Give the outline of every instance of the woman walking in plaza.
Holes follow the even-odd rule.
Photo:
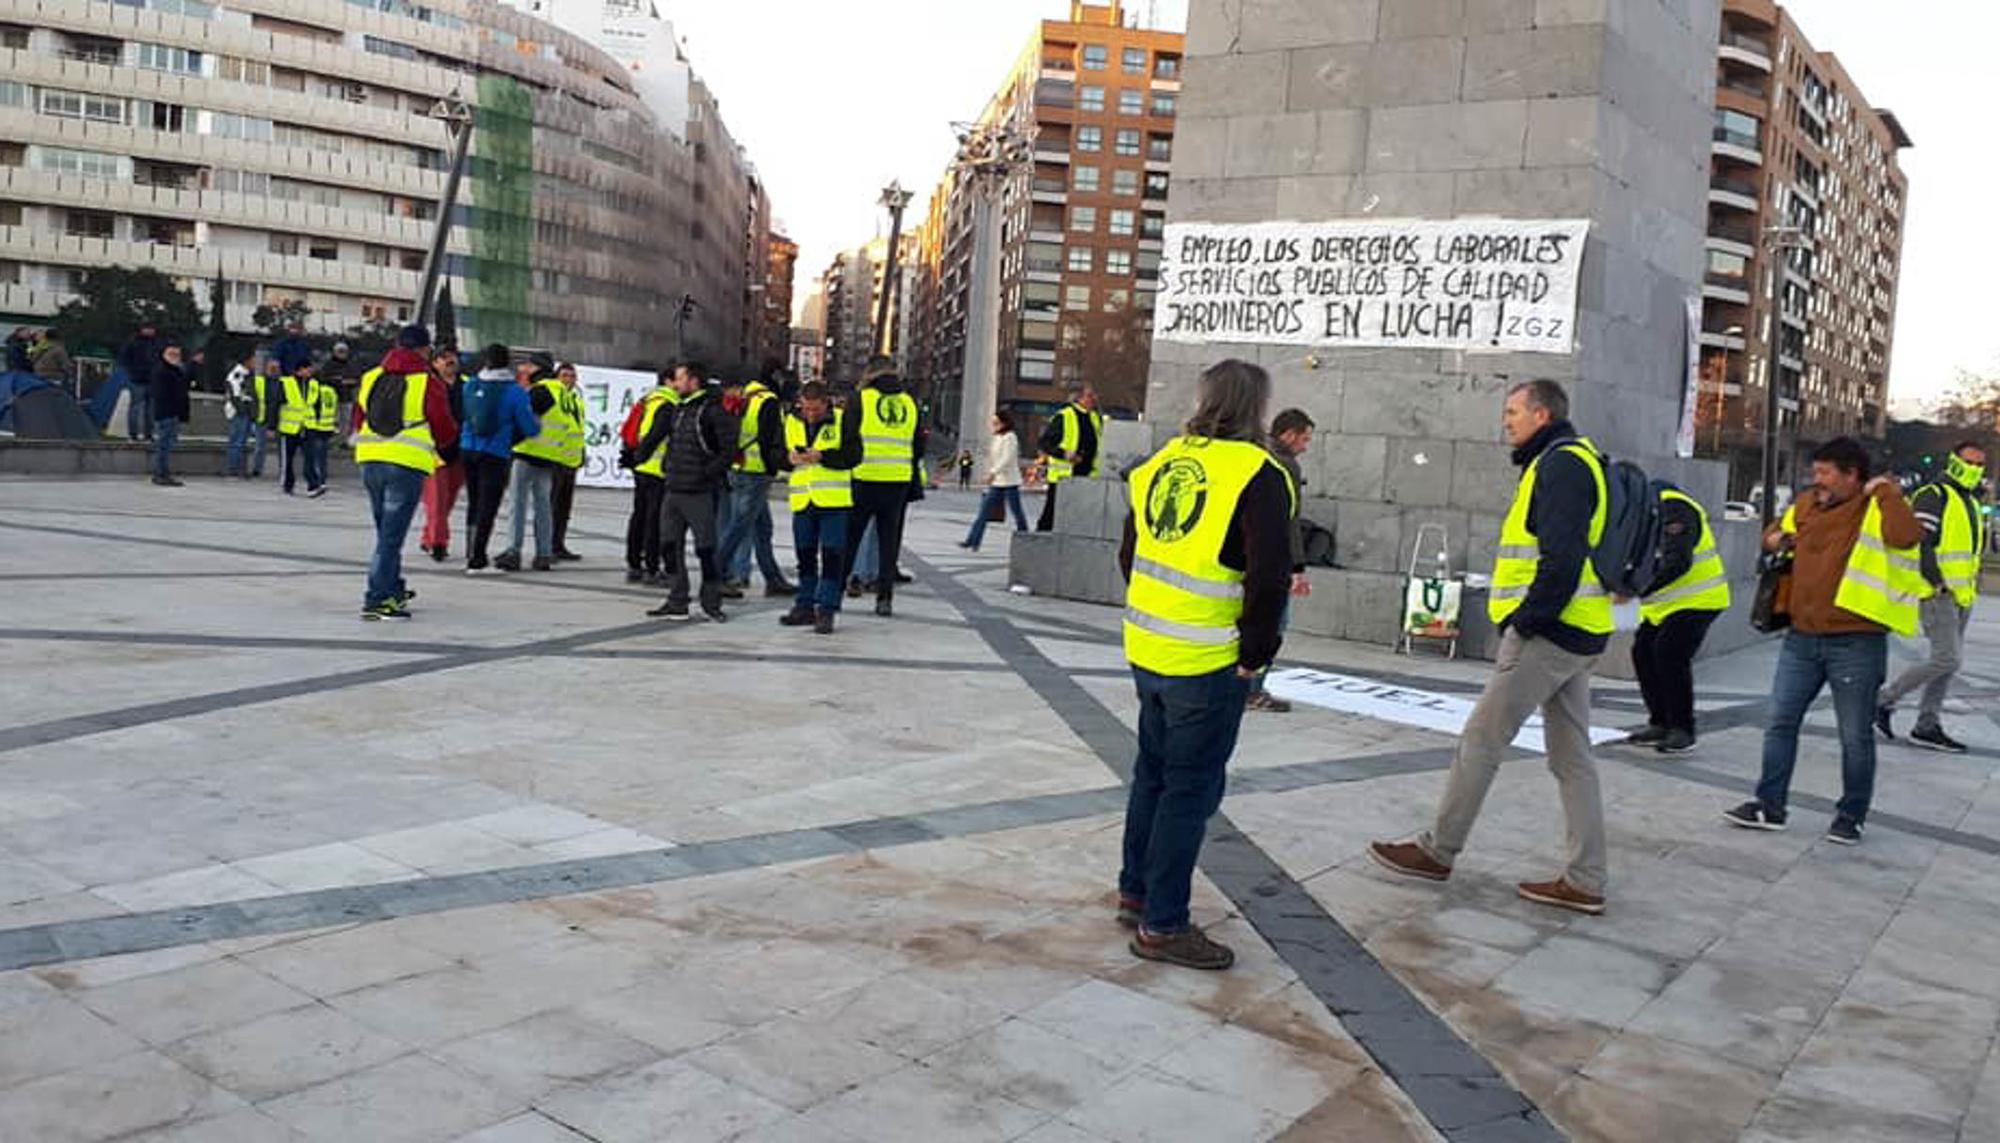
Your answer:
[[[1029,529],[1020,495],[1021,478],[1018,439],[1010,416],[1005,412],[996,412],[988,424],[992,434],[987,450],[988,484],[968,534],[959,546],[975,552],[979,550],[990,517],[1004,503],[1011,512],[1018,532]]]

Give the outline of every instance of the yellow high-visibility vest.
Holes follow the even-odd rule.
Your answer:
[[[538,434],[514,445],[513,454],[545,460],[568,467],[575,467],[570,462],[573,444],[580,444],[580,429],[572,426],[572,413],[578,404],[560,380],[549,378],[535,383],[530,389],[547,388],[551,391],[552,402],[549,409],[540,416]]]
[[[822,464],[794,467],[789,478],[789,506],[794,513],[813,507],[830,509],[851,508],[853,504],[850,472],[831,469]],[[839,448],[844,430],[844,412],[836,409],[831,411],[830,419],[819,426],[809,447],[807,443],[807,426],[803,419],[795,415],[787,415],[784,424],[786,443],[789,450],[815,449],[825,453]]]
[[[759,443],[758,427],[764,405],[776,397],[762,382],[752,381],[744,388],[747,402],[739,427],[738,447],[740,458],[731,464],[733,469],[750,474],[760,474],[768,472]]]
[[[311,408],[308,399],[316,380],[302,386],[298,378],[289,374],[280,377],[282,403],[279,409],[279,432],[284,435],[297,435],[302,432],[311,413]]]
[[[1842,575],[1834,601],[1836,607],[1906,636],[1916,634],[1920,616],[1919,604],[1930,588],[1923,576],[1917,547],[1897,548],[1889,546],[1883,536],[1881,503],[1872,496]],[[1797,534],[1795,506],[1788,508],[1781,521],[1781,530],[1789,534]]]
[[[337,429],[338,392],[332,385],[311,379],[307,399],[309,412],[304,426],[306,430],[331,434]]]
[[[1081,443],[1083,422],[1087,419],[1093,430],[1094,439],[1098,442],[1097,454],[1093,456],[1090,470],[1078,472],[1073,464],[1063,456],[1052,455],[1048,458],[1046,480],[1052,485],[1075,475],[1088,477],[1095,474],[1097,455],[1101,455],[1103,447],[1103,416],[1099,413],[1071,403],[1058,412],[1057,418],[1062,427],[1059,451],[1066,454],[1076,451]]]
[[[1698,610],[1719,611],[1729,608],[1731,597],[1727,577],[1706,512],[1695,499],[1676,489],[1664,489],[1661,498],[1685,502],[1697,512],[1700,531],[1695,548],[1693,561],[1688,571],[1670,583],[1640,599],[1640,612],[1643,620],[1656,625],[1677,612]]]
[[[369,424],[364,412],[361,430],[354,442],[356,463],[387,462],[428,474],[437,467],[436,446],[424,411],[429,373],[415,372],[404,375],[405,385],[403,396],[402,424],[396,435],[385,437],[377,434]],[[373,387],[383,374],[378,366],[364,374],[358,397],[359,407],[366,411]]]
[[[1596,489],[1596,506],[1587,530],[1587,543],[1593,548],[1601,539],[1608,517],[1608,496],[1603,461],[1587,438],[1579,438],[1553,446],[1527,466],[1519,481],[1513,502],[1503,522],[1487,606],[1489,620],[1499,626],[1521,606],[1537,573],[1540,554],[1538,540],[1526,525],[1540,464],[1555,449],[1566,450],[1583,461],[1591,473]],[[1577,587],[1558,618],[1561,623],[1588,633],[1607,635],[1614,629],[1612,603],[1589,558],[1584,559]]]
[[[859,390],[856,398],[863,456],[861,463],[853,470],[852,479],[859,482],[909,484],[912,478],[918,411],[915,400],[905,393],[885,393],[872,387]]]
[[[650,431],[661,408],[679,402],[679,395],[670,387],[660,386],[641,397],[642,412],[638,428],[638,438],[642,443]],[[662,478],[668,443],[663,440],[652,454],[634,467],[634,472]]]
[[[1939,481],[1934,485],[1940,492],[1944,505],[1940,523],[1940,533],[1934,554],[1945,585],[1960,607],[1971,608],[1977,596],[1980,564],[1985,543],[1985,521],[1977,509],[1968,503],[1968,498],[1948,481]],[[1924,598],[1935,592],[1926,580]]]

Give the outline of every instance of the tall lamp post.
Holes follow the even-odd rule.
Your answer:
[[[454,91],[450,96],[437,102],[431,110],[432,117],[442,120],[453,143],[451,164],[423,269],[420,289],[416,302],[416,322],[428,325],[434,313],[438,284],[444,265],[446,247],[472,136],[473,109]]]
[[[1782,284],[1786,256],[1791,250],[1810,249],[1810,240],[1800,227],[1775,225],[1764,228],[1764,245],[1770,256],[1766,351],[1767,363],[1764,420],[1762,428],[1762,477],[1761,522],[1767,529],[1776,517],[1778,423],[1780,410],[1779,377],[1782,336]]]
[[[972,198],[972,250],[967,304],[959,422],[958,447],[982,456],[998,394],[1000,287],[1000,215],[998,200],[1006,180],[1032,160],[1031,139],[1006,123],[955,124],[960,146],[953,166],[958,177],[968,184]]]
[[[898,292],[898,259],[903,213],[913,198],[912,193],[901,188],[898,180],[884,188],[878,201],[891,214],[891,228],[888,243],[882,292],[878,299],[875,317],[876,351],[885,355],[893,353],[895,339],[888,325],[888,317],[893,296]]]

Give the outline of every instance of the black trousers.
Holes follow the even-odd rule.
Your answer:
[[[304,432],[280,435],[281,449],[281,487],[286,494],[293,493],[296,479],[305,473]],[[150,430],[146,439],[152,439]],[[307,483],[311,487],[309,477]]]
[[[858,546],[859,538],[865,535],[870,520],[874,521],[879,547],[879,558],[877,562],[876,596],[880,601],[893,598],[904,521],[910,488],[908,482],[886,483],[855,480],[851,484],[854,504],[848,527],[851,548]]]
[[[1050,532],[1054,530],[1056,515],[1056,500],[1058,484],[1054,483],[1047,483],[1044,503],[1036,527],[1037,532]]]
[[[1658,624],[1642,623],[1636,635],[1632,654],[1633,664],[1652,726],[1695,732],[1695,702],[1692,664],[1712,623],[1722,612],[1702,610],[1676,612]]]
[[[464,452],[461,457],[464,466],[467,501],[466,529],[468,534],[468,567],[483,567],[488,565],[488,547],[509,483],[512,461],[511,457],[478,452]]]
[[[628,568],[656,574],[662,567],[660,536],[660,528],[665,486],[662,476],[634,472],[634,499],[626,536],[626,563]]]
[[[665,495],[661,514],[660,537],[665,554],[663,570],[670,574],[668,602],[685,606],[690,601],[690,579],[685,549],[687,533],[692,532],[696,558],[701,572],[700,601],[703,609],[718,609],[722,601],[722,576],[717,557],[717,498],[714,491],[678,492],[669,490]]]
[[[552,552],[568,551],[566,537],[572,511],[577,483],[577,469],[559,465],[554,469],[551,493],[551,507],[553,523],[552,541]]]

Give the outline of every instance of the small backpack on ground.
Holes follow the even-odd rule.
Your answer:
[[[1591,563],[1605,590],[1615,596],[1639,597],[1652,588],[1657,570],[1663,529],[1660,509],[1661,491],[1672,486],[1667,482],[1650,479],[1643,469],[1631,461],[1613,460],[1600,453],[1598,458],[1603,466],[1607,499],[1605,527],[1598,543],[1591,549]],[[1590,447],[1574,439],[1557,443],[1556,448],[1571,445]]]

